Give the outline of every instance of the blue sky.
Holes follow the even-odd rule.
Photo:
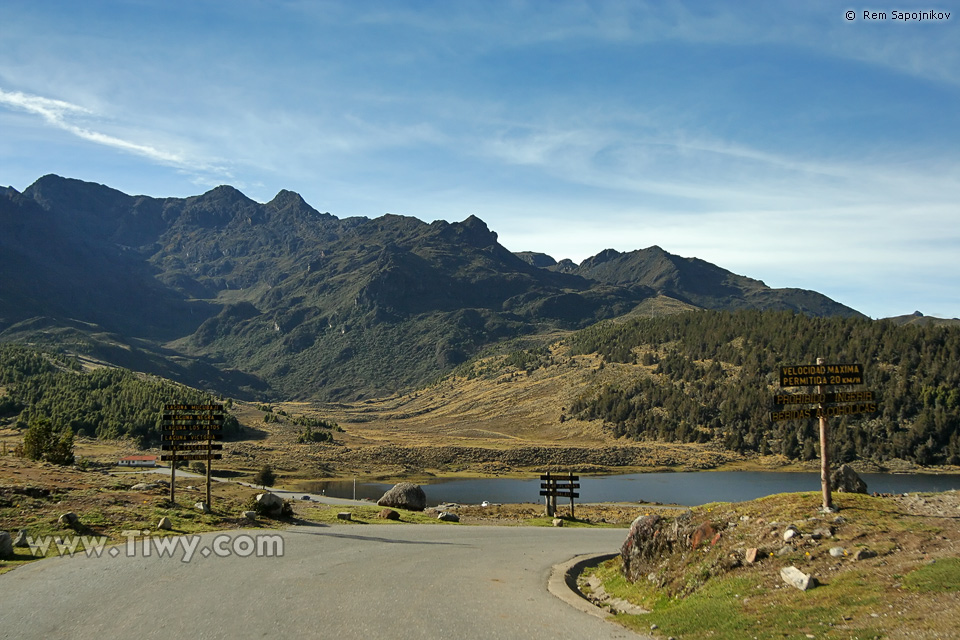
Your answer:
[[[628,251],[658,245],[673,253],[700,258],[774,286],[814,289],[876,318],[913,312],[960,318],[960,3],[903,2],[891,8],[870,4],[741,2],[353,1],[133,1],[129,2],[6,0],[0,10],[0,183],[22,190],[47,172],[102,183],[128,193],[179,197],[199,194],[219,184],[232,184],[257,201],[268,201],[282,188],[298,192],[314,207],[341,217],[390,213],[453,221],[476,215],[487,222],[508,249],[538,251],[579,261],[606,248]],[[950,12],[949,19],[897,20],[893,10]],[[863,11],[886,11],[887,19],[864,20]]]

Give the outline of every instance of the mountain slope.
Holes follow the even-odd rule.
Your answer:
[[[0,339],[48,342],[63,338],[107,361],[122,356],[127,365],[242,397],[263,396],[322,399],[371,397],[424,383],[499,340],[559,329],[574,329],[643,308],[647,301],[675,299],[678,307],[792,309],[815,315],[856,315],[854,311],[812,292],[779,292],[701,261],[684,259],[653,249],[627,254],[605,252],[577,266],[537,254],[514,255],[497,242],[497,235],[473,215],[462,222],[426,222],[403,216],[340,219],[312,208],[297,194],[283,190],[269,203],[257,203],[228,185],[186,199],[131,196],[105,186],[50,175],[40,179],[21,194],[12,189],[0,190]]]

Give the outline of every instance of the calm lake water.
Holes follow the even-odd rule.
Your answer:
[[[677,472],[617,475],[580,475],[579,503],[602,502],[657,502],[690,506],[720,501],[740,502],[778,493],[821,490],[819,473],[757,472]],[[491,478],[437,479],[428,484],[420,483],[431,506],[447,502],[478,504],[485,501],[499,503],[539,502],[540,480],[538,476],[529,478]],[[870,492],[893,493],[934,492],[960,488],[960,475],[896,474],[860,474]],[[322,490],[330,497],[354,498],[354,485],[352,481],[319,481],[311,484],[310,491],[318,493]],[[378,500],[393,484],[357,482],[356,499]]]

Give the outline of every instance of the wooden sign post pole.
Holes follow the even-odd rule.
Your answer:
[[[822,401],[819,405],[819,431],[821,455],[821,479],[823,499],[823,511],[828,513],[833,511],[832,502],[830,474],[829,441],[828,425],[825,408],[825,404]],[[818,386],[818,393],[822,399],[825,395],[825,388],[822,384]],[[825,358],[817,358],[817,364],[821,365],[825,364]]]
[[[174,456],[171,462],[170,493],[170,500],[171,504],[175,504],[175,473],[177,462],[175,453],[174,451]]]

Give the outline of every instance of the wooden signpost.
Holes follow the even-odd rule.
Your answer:
[[[568,497],[570,500],[570,518],[574,519],[574,499],[579,497],[579,492],[574,491],[580,487],[579,482],[579,476],[576,476],[571,473],[566,476],[555,475],[548,472],[540,476],[541,482],[541,488],[540,495],[545,497],[547,516],[552,517],[556,514],[556,501],[557,497]]]
[[[223,406],[219,404],[201,405],[165,404],[162,419],[161,450],[171,452],[161,455],[161,461],[171,461],[170,501],[175,502],[175,473],[177,462],[181,460],[206,460],[206,504],[211,506],[211,461],[222,459],[222,454],[212,452],[222,450],[223,445],[214,441],[222,440]]]
[[[771,413],[771,418],[776,421],[818,418],[821,455],[821,480],[823,496],[823,511],[833,512],[831,492],[828,417],[874,413],[879,409],[873,391],[827,392],[827,387],[863,384],[863,366],[859,364],[826,364],[824,358],[818,358],[815,365],[784,366],[780,368],[780,388],[805,387],[816,387],[816,393],[786,394],[774,395],[774,405],[779,408]],[[802,405],[817,405],[814,407],[806,407]]]

